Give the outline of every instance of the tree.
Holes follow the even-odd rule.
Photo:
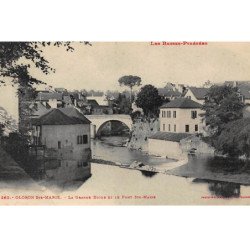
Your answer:
[[[68,51],[72,51],[75,49],[71,46],[71,42],[0,42],[0,85],[6,85],[6,79],[12,83],[12,87],[16,85],[18,90],[19,106],[19,117],[22,122],[20,122],[19,131],[23,134],[28,133],[28,120],[29,116],[32,112],[30,106],[29,101],[33,100],[36,94],[34,90],[34,85],[41,84],[47,84],[41,80],[33,77],[30,73],[30,68],[35,67],[41,70],[46,75],[56,71],[51,67],[50,67],[49,63],[43,55],[43,49],[48,46],[64,47]],[[89,44],[88,42],[84,42],[84,44]]]
[[[158,116],[159,112],[159,108],[162,104],[163,102],[161,97],[158,93],[158,89],[151,85],[145,85],[145,86],[141,88],[140,92],[138,93],[137,98],[135,102],[137,106],[137,107],[142,108],[145,115],[148,116],[154,116],[154,117]]]
[[[125,114],[129,114],[131,109],[130,104],[130,102],[128,98],[123,94],[119,93],[118,97],[115,100],[113,105],[117,111],[118,113]]]
[[[214,86],[209,89],[203,108],[205,111],[204,117],[206,121],[206,123],[209,127],[212,135],[217,136],[221,133],[224,125],[229,122],[239,119],[243,117],[243,109],[244,105],[239,95],[237,88],[230,86],[225,85],[221,86]]]
[[[4,134],[4,128],[5,128],[4,124],[0,123],[0,139]]]
[[[245,156],[248,158],[250,157],[250,118],[243,118],[235,121],[232,121],[227,124],[226,123],[223,127],[223,131],[221,133],[215,140],[214,146],[215,146],[217,150],[232,157]]]
[[[43,57],[43,48],[47,46],[51,46],[64,47],[68,51],[72,51],[75,49],[71,46],[71,42],[0,42],[0,74],[2,78],[0,81],[0,85],[6,83],[5,79],[9,78],[14,86],[16,83],[19,87],[19,91],[22,92],[22,88],[31,87],[35,84],[46,84],[40,80],[35,78],[30,75],[29,70],[32,65],[41,70],[44,74],[48,74],[55,71],[55,69],[51,68],[48,61]],[[91,44],[88,42],[84,42],[84,44]]]
[[[204,82],[203,87],[208,88],[212,86],[212,84],[210,80],[208,80]]]
[[[120,85],[122,85],[126,86],[130,88],[130,97],[131,107],[132,105],[132,90],[134,86],[140,86],[141,84],[141,78],[137,76],[127,75],[122,77],[118,79],[118,81]]]

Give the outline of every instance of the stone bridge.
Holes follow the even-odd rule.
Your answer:
[[[132,124],[132,120],[130,116],[131,115],[119,114],[115,114],[111,115],[85,115],[87,119],[89,119],[91,122],[91,138],[95,138],[95,137],[98,132],[99,128],[107,122],[112,121],[119,121],[124,124],[131,130]]]

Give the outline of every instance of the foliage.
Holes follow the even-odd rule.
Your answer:
[[[250,118],[243,118],[235,121],[230,122],[227,124],[223,126],[223,129],[220,135],[214,139],[214,145],[218,151],[233,157],[243,156],[244,154],[248,159],[250,156]]]
[[[119,97],[115,99],[114,104],[114,109],[115,113],[125,114],[129,114],[131,110],[130,101],[126,96],[127,95],[122,94],[119,94],[118,96]]]
[[[44,74],[48,74],[55,71],[55,69],[51,68],[48,61],[43,57],[43,48],[47,46],[65,47],[66,51],[74,51],[73,47],[71,46],[71,42],[0,42],[0,74],[2,78],[0,81],[0,85],[6,83],[5,81],[6,77],[11,79],[13,85],[17,84],[21,87],[31,87],[35,84],[46,84],[40,80],[35,78],[30,75],[29,70],[32,65],[41,70]],[[84,42],[85,44],[89,44],[88,42]]]
[[[129,87],[131,89],[135,86],[140,86],[141,84],[141,78],[137,76],[127,75],[128,76],[124,76],[120,78],[119,79],[118,81],[120,85],[123,85]]]
[[[221,132],[224,125],[229,122],[239,119],[243,117],[243,109],[244,105],[239,96],[238,89],[234,87],[225,85],[221,86],[214,86],[209,89],[203,108],[205,111],[204,117],[207,125],[209,125],[212,135],[219,135]]]
[[[148,116],[158,116],[159,112],[159,107],[162,105],[163,101],[161,97],[158,93],[158,89],[151,85],[145,85],[145,86],[141,88],[140,92],[138,93],[137,98],[135,102],[137,106],[137,107],[142,108],[145,115]]]
[[[13,159],[19,163],[25,163],[25,162],[28,158],[28,150],[29,138],[19,133],[10,133],[8,137],[6,137],[5,146],[4,144],[4,149],[11,155]]]
[[[141,118],[142,117],[142,113],[138,110],[133,112],[130,114],[132,120],[134,121]]]
[[[0,139],[4,134],[4,128],[5,128],[4,124],[1,124],[0,122]]]
[[[132,107],[132,90],[134,86],[140,86],[141,84],[141,78],[137,76],[129,75],[125,75],[127,76],[120,77],[118,81],[120,85],[122,85],[126,86],[130,88],[130,104]]]

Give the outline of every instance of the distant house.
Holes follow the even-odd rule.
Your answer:
[[[86,114],[99,115],[109,114],[113,114],[113,108],[111,106],[103,105],[99,105],[95,99],[88,99],[87,102],[83,103],[83,105],[81,107],[82,112]]]
[[[97,105],[99,106],[94,106],[92,110],[91,114],[96,115],[103,115],[107,114],[111,115],[113,114],[113,110],[112,107],[105,105]]]
[[[57,108],[62,107],[63,103],[63,95],[62,93],[52,92],[39,92],[37,95],[36,100],[34,101],[42,103],[44,106],[49,105],[51,109],[52,108]]]
[[[149,153],[169,157],[178,158],[182,156],[183,152],[180,145],[181,140],[185,139],[198,133],[202,131],[202,120],[200,116],[202,112],[201,108],[202,105],[190,99],[186,98],[178,98],[160,107],[160,115],[159,119],[160,123],[160,131],[153,135],[149,137],[148,142]]]
[[[72,91],[74,92],[68,92],[68,94],[70,97],[74,105],[74,106],[79,107],[83,106],[81,105],[87,102],[87,99],[85,95],[81,92],[77,91]]]
[[[166,88],[158,88],[158,94],[165,99],[172,100],[177,99],[175,98],[180,98],[182,95],[182,93],[176,90],[174,90]]]
[[[96,102],[100,105],[104,106],[108,106],[109,103],[107,98],[104,94],[104,93],[100,94],[97,94],[89,96],[87,96],[87,100],[96,100]]]
[[[187,91],[184,96],[186,98],[188,98],[200,104],[204,104],[209,88],[199,87],[200,88],[196,87],[189,87],[187,90]]]
[[[96,100],[92,99],[94,100],[91,99],[88,99],[87,102],[87,104],[91,106],[93,108],[99,106],[99,105]]]
[[[67,91],[67,89],[63,88],[55,88],[55,92],[62,93],[68,92]]]
[[[82,114],[73,107],[68,108],[52,109],[48,112],[38,118],[34,118],[31,120],[32,126],[32,141],[34,146],[43,146],[49,150],[54,150],[59,153],[62,157],[66,154],[72,154],[72,157],[78,157],[80,153],[89,155],[90,151],[90,121]]]

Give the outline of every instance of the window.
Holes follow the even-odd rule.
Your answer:
[[[88,142],[88,136],[86,135],[79,135],[81,136],[77,136],[77,144],[87,144]]]
[[[174,125],[174,132],[176,132],[176,125]]]
[[[189,125],[185,125],[185,132],[189,132]]]
[[[169,123],[168,127],[168,131],[171,131],[171,125]]]
[[[198,130],[198,125],[196,123],[195,128],[196,133]]]
[[[77,163],[77,166],[80,167],[87,167],[88,166],[88,162],[83,161],[79,160]]]
[[[166,117],[166,111],[162,111],[162,116],[163,118]]]
[[[167,117],[170,118],[171,118],[171,111],[167,111]]]
[[[61,141],[58,141],[58,149],[61,149]]]
[[[193,119],[197,118],[197,111],[191,111],[191,118]]]
[[[163,124],[163,131],[165,131],[165,124]]]
[[[83,135],[83,144],[87,144],[88,142],[88,136],[87,135]]]
[[[176,111],[173,111],[173,118],[176,118]]]

